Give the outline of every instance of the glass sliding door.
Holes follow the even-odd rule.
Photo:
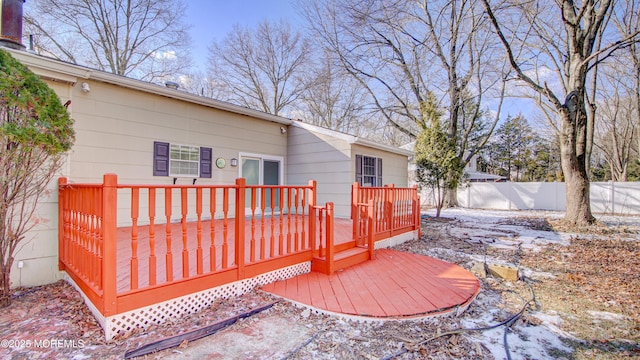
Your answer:
[[[280,185],[280,162],[271,160],[263,160],[263,185]],[[278,211],[280,204],[280,188],[275,190],[269,191],[266,194],[266,205],[269,206],[272,204],[271,198],[274,197],[273,201],[274,207],[274,211]]]
[[[260,185],[260,159],[252,158],[242,158],[241,177],[246,178],[246,185]],[[251,208],[251,193],[249,189],[246,192],[245,208]],[[258,201],[256,201],[256,205],[259,209],[259,193],[257,193]]]
[[[282,167],[283,159],[278,157],[272,157],[253,154],[240,154],[241,158],[241,163],[240,176],[246,179],[246,185],[282,185]],[[265,212],[270,213],[273,204],[273,211],[279,211],[280,205],[280,189],[267,189],[265,193]],[[260,212],[261,206],[260,202],[262,198],[260,190],[256,194],[256,202],[257,212]],[[250,209],[251,203],[251,191],[247,189],[246,198],[246,207]]]

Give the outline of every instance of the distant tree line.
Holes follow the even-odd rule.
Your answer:
[[[482,167],[515,180],[564,180],[567,185],[567,222],[584,224],[595,221],[590,210],[589,181],[610,178],[619,182],[637,178],[640,99],[640,11],[636,0],[531,1],[501,0],[298,0],[296,4],[307,27],[294,29],[289,23],[264,21],[251,27],[236,26],[227,36],[211,43],[208,69],[203,72],[189,71],[189,44],[184,16],[184,0],[69,0],[31,0],[27,5],[25,34],[33,34],[37,52],[119,74],[157,82],[178,81],[184,90],[282,116],[294,118],[393,145],[402,145],[416,140],[433,124],[422,111],[430,95],[441,114],[439,126],[447,137],[446,142],[455,144],[456,163],[464,167],[472,158],[480,156]],[[507,96],[532,99],[548,125],[543,136],[527,129],[521,115],[511,115],[505,121],[502,106]],[[457,185],[460,166],[448,169],[446,184]],[[448,205],[457,204],[455,188],[446,188],[445,199]],[[510,139],[523,126],[528,133]]]

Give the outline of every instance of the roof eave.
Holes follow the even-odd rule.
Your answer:
[[[49,77],[53,80],[63,81],[74,85],[78,78],[102,82],[144,92],[151,93],[175,99],[252,117],[285,125],[290,125],[293,120],[221,101],[196,95],[179,90],[171,89],[164,86],[109,73],[45,57],[25,51],[3,48],[24,64],[31,68],[38,68],[38,75]]]

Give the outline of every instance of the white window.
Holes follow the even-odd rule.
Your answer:
[[[180,176],[199,177],[200,148],[194,146],[170,144],[170,167],[169,176]]]
[[[362,186],[371,186],[378,187],[383,186],[382,181],[382,159],[380,158],[373,157],[361,155],[356,155],[356,181]]]
[[[208,147],[201,147],[189,145],[171,144],[167,142],[163,142],[155,141],[153,152],[153,176],[191,177],[212,178],[212,148]]]

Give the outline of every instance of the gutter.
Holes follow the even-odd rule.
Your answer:
[[[55,81],[61,81],[74,85],[78,82],[77,78],[97,81],[135,90],[158,95],[229,112],[256,118],[285,125],[291,125],[293,120],[236,105],[218,100],[212,99],[159,85],[77,65],[46,57],[29,52],[1,47],[37,74]]]

